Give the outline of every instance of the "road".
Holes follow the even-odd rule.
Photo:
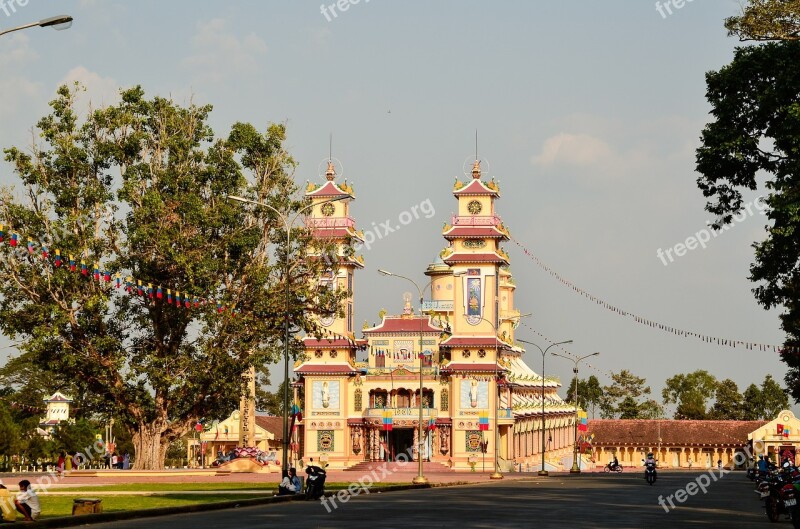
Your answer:
[[[562,475],[540,478],[535,475],[514,480],[441,488],[383,493],[360,494],[333,508],[329,502],[327,510],[320,502],[297,502],[116,522],[92,526],[112,529],[131,529],[161,527],[172,529],[243,529],[273,527],[373,529],[378,528],[532,528],[682,528],[686,527],[737,528],[766,527],[770,525],[754,492],[752,483],[740,472],[728,474],[714,481],[707,473],[703,478],[699,472],[661,472],[655,485],[649,486],[639,472],[614,475],[599,474],[576,476]],[[680,489],[697,492],[682,503],[672,500],[676,507],[668,512],[659,503],[659,495],[668,509],[667,497]],[[710,481],[705,494],[695,487]],[[774,527],[791,528],[791,522],[784,521]]]

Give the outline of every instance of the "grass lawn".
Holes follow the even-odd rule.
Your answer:
[[[240,494],[227,494],[221,495],[206,494],[202,495],[139,496],[101,496],[103,512],[109,512],[148,509],[164,507],[172,507],[202,503],[237,500],[261,497],[256,495]],[[73,500],[82,496],[40,496],[42,508],[42,518],[71,516],[72,512]]]
[[[255,483],[142,483],[116,484],[104,486],[60,487],[52,491],[66,492],[121,491],[161,492],[166,491],[221,491],[252,490],[277,491],[277,483],[259,482]],[[347,488],[351,482],[327,482],[324,487],[328,490],[337,490]],[[394,485],[409,484],[407,483],[391,483],[383,482],[374,484],[372,488],[376,489]]]

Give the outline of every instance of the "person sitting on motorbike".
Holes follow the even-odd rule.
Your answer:
[[[617,469],[615,468],[619,467],[619,463],[618,459],[616,455],[614,455],[613,460],[611,466],[612,469]]]
[[[646,468],[650,468],[652,465],[653,472],[656,473],[656,470],[657,462],[654,457],[653,453],[649,453],[648,452],[647,457],[644,461],[644,464]]]

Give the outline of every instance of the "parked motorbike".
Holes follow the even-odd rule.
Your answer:
[[[321,498],[324,494],[324,485],[326,478],[326,471],[322,468],[311,463],[305,470],[308,476],[306,480],[306,490],[305,488],[306,499],[312,499],[316,500]]]
[[[782,514],[791,518],[795,527],[800,528],[800,517],[797,512],[797,489],[800,484],[800,473],[796,467],[785,462],[780,470],[771,470],[766,473],[759,474],[756,492],[764,503],[766,515],[771,522],[778,522]]]

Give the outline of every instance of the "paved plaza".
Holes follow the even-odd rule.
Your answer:
[[[707,487],[707,493],[698,492],[669,513],[659,504],[659,496],[667,497],[691,483],[705,481],[700,472],[662,472],[655,486],[648,486],[638,471],[618,475],[588,474],[580,476],[556,475],[546,478],[518,474],[498,482],[473,483],[460,486],[383,493],[362,494],[332,508],[329,502],[330,513],[320,502],[295,502],[100,524],[93,527],[120,529],[167,527],[171,529],[196,528],[242,529],[286,526],[316,528],[495,528],[499,527],[540,528],[668,528],[701,527],[750,528],[770,525],[753,491],[753,485],[739,472],[726,475]],[[783,521],[776,527],[792,527],[789,521]]]

